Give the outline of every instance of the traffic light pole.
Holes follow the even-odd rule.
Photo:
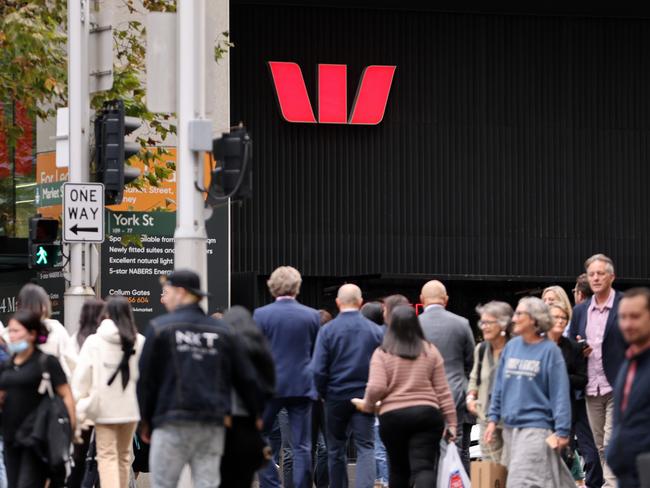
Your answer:
[[[191,269],[200,276],[202,288],[207,290],[207,235],[205,226],[203,194],[197,190],[195,183],[202,181],[204,152],[192,150],[190,146],[190,121],[202,118],[205,112],[204,97],[199,95],[205,91],[205,70],[204,57],[200,55],[205,46],[205,4],[205,0],[178,0],[177,6],[178,38],[177,63],[178,69],[177,104],[177,165],[176,169],[177,185],[177,217],[175,235],[175,252],[174,257],[175,269]]]
[[[90,110],[88,52],[88,43],[90,32],[90,13],[89,0],[68,0],[68,93],[69,115],[69,166],[68,181],[72,183],[89,182],[89,128]],[[96,296],[90,284],[89,262],[91,258],[89,244],[79,243],[70,243],[69,248],[69,259],[66,271],[69,278],[69,285],[64,294],[64,320],[66,329],[72,334],[78,329],[78,322],[83,304],[87,298]]]

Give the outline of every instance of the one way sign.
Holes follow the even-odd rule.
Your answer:
[[[91,242],[100,243],[104,241],[104,185],[100,183],[65,183],[63,186],[64,190],[63,211],[63,242]]]

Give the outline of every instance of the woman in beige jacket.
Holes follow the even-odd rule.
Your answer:
[[[137,333],[132,311],[127,299],[119,297],[109,299],[106,305],[105,314],[107,318],[102,321],[96,333],[87,338],[80,352],[72,383],[74,396],[77,401],[77,413],[82,421],[89,420],[95,423],[95,432],[98,468],[102,487],[111,488],[124,488],[128,487],[130,468],[132,457],[132,441],[140,416],[136,393],[136,385],[138,377],[138,363],[145,337]]]

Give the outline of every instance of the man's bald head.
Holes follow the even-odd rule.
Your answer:
[[[435,280],[431,280],[424,285],[421,291],[420,299],[424,307],[435,304],[446,306],[448,301],[448,297],[446,289],[442,282]]]
[[[339,309],[349,309],[354,308],[359,309],[362,303],[362,294],[361,290],[357,285],[353,284],[345,284],[339,288],[336,300],[337,305]]]

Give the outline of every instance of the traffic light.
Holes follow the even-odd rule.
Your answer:
[[[133,117],[126,117],[122,100],[114,100],[105,103],[103,109],[98,114],[95,120],[95,138],[96,148],[95,152],[96,180],[104,184],[105,198],[105,205],[118,204],[122,202],[124,186],[140,176],[140,170],[127,164],[126,160],[139,153],[140,147],[137,143],[125,141],[125,136],[139,128],[143,124],[140,119]]]
[[[51,218],[44,218],[38,215],[29,219],[28,253],[29,251],[28,268],[51,268],[61,266],[62,258],[62,249],[61,244],[54,244],[58,239],[58,233],[59,221]]]
[[[222,164],[212,172],[212,186],[216,188],[217,195],[221,198],[243,199],[252,197],[252,141],[244,126],[240,126],[229,133],[224,133],[221,138],[213,140],[213,154],[216,161]]]

